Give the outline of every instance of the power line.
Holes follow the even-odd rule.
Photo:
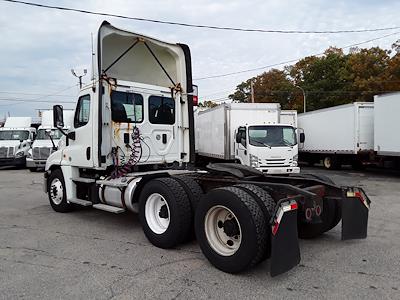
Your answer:
[[[224,77],[234,75],[251,72],[279,66],[299,61],[300,60],[305,57],[301,57],[303,58],[298,58],[285,61],[268,65],[260,67],[257,67],[249,69],[238,71],[222,74],[208,76],[197,78],[192,79],[196,81]],[[400,31],[398,31],[393,33],[371,39],[357,43],[341,47],[341,49],[345,49],[354,47],[368,43],[374,41],[389,37],[391,36],[400,34]],[[325,51],[320,53],[308,55],[309,56],[320,56],[325,54]]]
[[[35,96],[39,96],[56,97],[66,97],[64,98],[70,97],[74,97],[74,95],[52,95],[50,96],[45,94],[35,93],[18,92],[12,91],[0,91],[0,94],[5,94],[18,95]]]
[[[274,30],[268,29],[246,28],[229,27],[208,25],[194,24],[179,22],[167,21],[137,17],[133,17],[115,14],[100,12],[86,10],[66,7],[48,5],[23,1],[11,0],[1,0],[4,2],[8,2],[31,6],[50,9],[55,9],[59,10],[76,12],[86,14],[104,16],[138,21],[180,26],[187,27],[208,29],[217,30],[223,30],[245,32],[271,33],[286,34],[331,34],[354,33],[374,32],[394,30],[400,28],[400,26],[387,27],[381,28],[364,29],[344,30],[329,30],[325,31],[311,30]]]

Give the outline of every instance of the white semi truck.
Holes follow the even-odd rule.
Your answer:
[[[26,158],[32,142],[35,136],[36,132],[35,128],[31,127],[32,119],[29,117],[8,117],[5,122],[4,127],[0,128],[0,166],[8,166],[25,167],[26,162]]]
[[[304,131],[306,138],[300,150],[300,160],[313,164],[322,161],[325,168],[330,169],[337,169],[343,164],[350,164],[356,169],[361,168],[363,164],[371,162],[371,157],[374,153],[374,103],[366,102],[354,102],[356,103],[347,104],[300,114],[298,117],[298,128]]]
[[[28,152],[26,160],[26,165],[29,170],[35,171],[39,168],[44,168],[48,157],[51,153],[57,150],[58,144],[63,135],[61,131],[53,126],[53,110],[47,111],[42,111],[41,124],[38,129],[36,137],[32,144],[31,148]],[[64,127],[63,129],[66,133],[72,127],[74,112],[71,110],[64,110],[64,117],[63,115],[64,123]]]
[[[292,123],[296,123],[296,115],[292,111],[283,114],[286,121],[291,123],[281,122],[281,109],[279,104],[275,103],[232,103],[220,105],[214,108],[195,113],[196,143],[196,152],[204,162],[213,161],[236,161],[244,165],[250,166],[267,174],[288,174],[299,173],[300,169],[297,164],[298,150],[296,127]]]
[[[88,206],[113,213],[137,212],[146,236],[151,243],[162,248],[171,248],[191,238],[193,227],[202,252],[213,265],[226,272],[236,273],[249,268],[270,257],[270,272],[273,277],[295,267],[300,261],[298,237],[315,237],[335,227],[342,218],[342,239],[365,238],[367,234],[367,224],[370,201],[360,187],[340,187],[328,180],[313,175],[286,177],[270,176],[250,167],[237,164],[211,164],[205,169],[199,170],[195,168],[195,141],[193,113],[193,90],[190,51],[187,45],[169,43],[114,27],[107,22],[103,22],[98,31],[94,81],[80,90],[76,107],[73,128],[67,133],[65,146],[51,154],[46,163],[44,186],[53,209],[58,212],[67,212],[78,206]],[[57,104],[54,108],[55,127],[63,128],[63,107]]]

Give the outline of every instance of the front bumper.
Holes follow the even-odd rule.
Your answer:
[[[38,168],[42,168],[42,167],[44,168],[46,164],[46,160],[34,160],[30,158],[27,158],[26,161],[26,166],[29,168],[33,168],[37,167]]]
[[[25,157],[14,158],[16,157],[6,158],[0,158],[0,166],[16,166],[21,167],[26,165],[26,157],[24,156]]]
[[[300,168],[298,167],[292,167],[288,166],[290,167],[277,167],[267,168],[263,167],[257,168],[256,169],[264,173],[269,174],[295,174],[300,173]]]

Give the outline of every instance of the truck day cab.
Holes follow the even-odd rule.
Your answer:
[[[26,162],[26,158],[32,142],[35,136],[36,130],[35,128],[31,127],[31,121],[32,121],[30,117],[8,117],[5,122],[4,127],[0,128],[0,166],[8,166],[25,167]]]
[[[41,124],[38,129],[36,137],[32,144],[31,148],[28,152],[26,160],[26,165],[29,170],[34,171],[40,168],[44,168],[47,160],[48,156],[57,149],[58,144],[63,135],[60,130],[53,126],[53,110],[49,111],[43,111],[42,113]],[[66,132],[69,130],[72,124],[74,113],[73,111],[64,110],[64,127],[62,130]]]
[[[202,160],[206,162],[214,160],[227,161],[236,161],[243,165],[249,166],[268,174],[286,174],[299,173],[301,169],[297,166],[298,148],[296,129],[293,125],[281,122],[281,112],[280,105],[276,103],[232,103],[220,105],[214,108],[195,113],[196,141],[196,151]],[[290,116],[297,117],[291,112]]]
[[[339,187],[327,179],[309,175],[286,177],[270,176],[248,166],[227,163],[211,164],[206,169],[200,170],[194,168],[195,149],[193,111],[193,92],[190,51],[187,45],[169,43],[114,27],[104,21],[98,31],[95,80],[80,91],[74,117],[74,126],[67,135],[65,146],[50,155],[46,163],[45,188],[51,205],[56,212],[70,212],[76,205],[87,206],[115,213],[121,213],[128,210],[138,213],[145,235],[153,245],[163,248],[170,248],[186,241],[192,236],[193,227],[202,252],[213,265],[226,272],[236,273],[254,266],[267,258],[271,259],[271,276],[278,275],[294,267],[300,260],[298,237],[314,237],[334,228],[342,218],[342,239],[366,238],[368,213],[370,201],[361,188],[353,187]],[[57,127],[64,126],[62,106],[54,106],[54,120]]]

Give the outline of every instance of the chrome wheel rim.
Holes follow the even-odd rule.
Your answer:
[[[57,178],[56,178],[51,182],[49,194],[50,192],[50,198],[54,204],[59,205],[60,205],[63,200],[64,195],[63,194],[63,186],[61,181]]]
[[[153,232],[157,234],[161,234],[165,232],[168,228],[170,223],[170,210],[167,202],[163,196],[157,193],[152,193],[147,199],[145,206],[145,218],[147,223],[149,227]]]
[[[210,208],[206,214],[204,223],[206,238],[211,248],[220,255],[225,256],[231,256],[237,252],[240,247],[242,239],[242,233],[240,224],[236,216],[231,210],[224,206],[218,205]]]

